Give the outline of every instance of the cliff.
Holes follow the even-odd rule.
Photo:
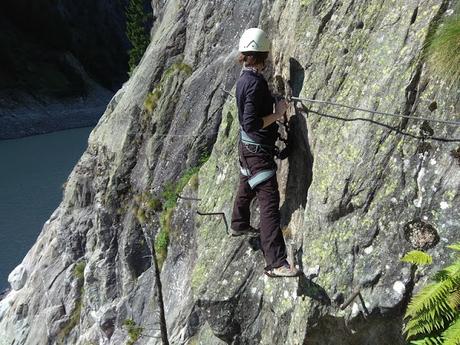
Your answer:
[[[228,238],[222,215],[201,216],[196,213],[223,212],[229,220],[238,177],[237,151],[238,125],[234,99],[221,89],[232,91],[240,69],[235,62],[238,38],[246,27],[260,26],[273,38],[272,62],[266,76],[281,75],[292,87],[292,94],[406,115],[458,120],[459,92],[432,71],[423,54],[423,44],[452,10],[451,2],[434,0],[414,1],[223,1],[171,0],[153,3],[157,18],[153,29],[152,42],[130,80],[116,94],[90,136],[87,149],[68,178],[62,201],[45,225],[36,242],[12,276],[13,289],[0,303],[0,344],[125,344],[160,344],[158,309],[151,255],[152,242],[164,261],[161,273],[168,329],[171,344],[405,344],[401,331],[403,310],[409,298],[439,266],[450,260],[445,245],[458,240],[460,163],[451,152],[458,149],[458,143],[419,138],[420,121],[368,115],[327,105],[293,104],[289,110],[292,152],[288,160],[279,162],[282,220],[290,254],[307,275],[297,279],[269,279],[263,275],[264,262],[256,240]],[[433,255],[435,264],[419,272],[399,259],[412,248],[423,248]],[[460,137],[457,127],[431,122],[435,137]],[[344,311],[339,307],[358,287],[361,294]],[[345,121],[331,117],[362,118],[385,123],[386,127],[367,121]],[[179,192],[183,198],[176,200],[173,192]]]

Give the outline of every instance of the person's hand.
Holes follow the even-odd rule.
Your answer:
[[[287,101],[284,99],[282,99],[278,101],[275,106],[275,115],[276,113],[278,117],[276,118],[281,118],[286,112],[288,105]]]

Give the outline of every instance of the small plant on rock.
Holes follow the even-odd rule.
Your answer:
[[[163,210],[160,216],[160,230],[156,236],[154,245],[160,269],[166,259],[170,238],[172,220],[178,197],[186,185],[190,182],[191,186],[194,190],[198,190],[198,173],[200,168],[209,158],[209,154],[203,154],[200,158],[197,166],[187,169],[175,183],[168,182],[165,186],[162,193],[163,199]]]
[[[151,219],[155,211],[162,211],[162,205],[161,201],[157,198],[150,192],[143,192],[134,196],[134,203],[135,207],[133,209],[137,219],[140,224],[144,224]]]
[[[146,110],[150,113],[152,113],[155,109],[162,95],[163,91],[161,84],[158,88],[157,86],[153,91],[148,94],[144,102],[144,106]]]
[[[75,266],[73,271],[74,275],[77,279],[83,279],[84,277],[84,272],[86,264],[85,261],[82,261],[75,265]]]
[[[144,327],[137,326],[137,324],[131,319],[128,319],[124,320],[123,325],[126,329],[130,338],[127,343],[126,345],[133,345],[142,336],[143,328]]]
[[[162,97],[166,80],[176,74],[183,72],[186,76],[190,76],[193,71],[192,67],[187,64],[183,62],[176,62],[166,69],[163,74],[160,81],[151,92],[148,93],[144,101],[144,107],[150,115],[156,108],[161,97]]]

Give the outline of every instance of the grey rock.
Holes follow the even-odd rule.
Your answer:
[[[19,264],[8,276],[8,281],[10,284],[12,289],[15,290],[20,290],[25,284],[27,280],[28,276],[27,270],[26,268],[23,264]]]
[[[459,145],[426,139],[422,141],[368,121],[340,121],[326,116],[371,118],[326,105],[293,104],[289,110],[293,150],[288,160],[278,162],[282,220],[285,237],[296,264],[303,270],[320,266],[317,278],[271,279],[263,275],[264,259],[256,240],[227,237],[223,215],[198,216],[196,212],[222,212],[229,222],[238,179],[237,149],[238,125],[235,100],[220,90],[222,86],[232,93],[240,69],[235,63],[237,39],[247,26],[260,26],[268,31],[274,43],[267,75],[277,74],[290,81],[294,94],[417,116],[425,115],[431,102],[437,101],[436,117],[445,119],[458,111],[458,93],[433,74],[421,58],[429,27],[437,26],[449,3],[436,1],[388,3],[379,1],[271,1],[187,1],[154,1],[155,17],[151,45],[130,79],[117,94],[89,137],[88,147],[70,175],[59,208],[23,261],[31,270],[25,287],[6,296],[11,302],[0,320],[0,338],[27,344],[63,341],[73,345],[89,341],[118,345],[130,339],[124,321],[131,320],[142,329],[138,344],[160,344],[156,278],[151,259],[152,243],[160,231],[169,230],[167,256],[161,271],[168,333],[172,344],[368,344],[370,339],[380,339],[382,344],[406,344],[401,331],[403,309],[408,297],[450,259],[444,245],[458,241],[460,169],[450,153]],[[428,250],[436,263],[412,276],[410,266],[399,259],[421,241],[407,240],[404,228],[416,218],[432,226],[439,236],[439,242],[431,241]],[[179,199],[172,210],[160,212],[144,200],[161,199],[166,185],[174,184],[206,154],[210,157],[180,194],[190,199]],[[415,121],[375,117],[371,119],[416,135],[420,124]],[[64,305],[63,315],[56,315],[54,324],[31,322],[38,317],[43,321],[46,309]],[[435,135],[460,137],[460,130],[433,123]],[[361,294],[343,311],[338,306],[361,284]],[[28,304],[28,314],[18,323],[14,321],[19,304]],[[84,278],[73,274],[74,262],[85,262]],[[152,92],[158,96],[156,102],[144,104]],[[257,203],[253,203],[253,226],[257,221]],[[110,340],[101,327],[107,320],[109,333]],[[417,19],[410,20],[417,7]]]
[[[317,278],[320,272],[320,267],[321,266],[317,265],[316,266],[308,268],[308,269],[304,271],[305,275],[307,278],[308,279],[312,279]]]
[[[109,340],[112,336],[115,330],[115,326],[116,320],[117,315],[115,306],[109,305],[107,307],[103,308],[101,308],[100,313],[101,314],[98,318],[98,323],[101,330]]]

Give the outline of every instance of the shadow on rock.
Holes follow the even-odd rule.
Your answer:
[[[328,306],[332,303],[324,288],[308,279],[303,272],[299,278],[297,290],[297,295],[304,297],[302,298],[308,297],[324,305]]]
[[[342,318],[337,318],[330,316],[323,316],[316,325],[308,330],[303,341],[302,345],[327,345],[331,344],[338,345],[402,345],[407,343],[401,333],[401,328],[402,320],[400,316],[392,315],[373,315],[367,318],[359,317],[351,323],[346,321]]]
[[[308,297],[322,304],[327,306],[331,305],[331,301],[324,288],[319,285],[315,283],[311,280],[312,276],[308,277],[305,274],[302,260],[303,252],[302,246],[294,253],[295,261],[299,266],[299,270],[301,271],[301,275],[299,277],[297,291],[297,296]],[[318,271],[315,276],[320,272]]]
[[[251,237],[248,239],[248,243],[252,250],[257,251],[262,249],[261,243],[260,236],[254,236],[256,237]]]
[[[289,133],[288,137],[289,157],[289,169],[285,191],[286,197],[285,201],[281,207],[282,222],[282,226],[289,224],[293,213],[296,210],[301,206],[304,207],[307,201],[308,190],[312,180],[313,156],[310,149],[308,138],[308,131],[307,124],[302,112],[295,106],[295,115],[291,116],[289,120]],[[297,60],[290,58],[290,78],[289,82],[293,96],[297,96],[300,94],[304,78],[304,72],[303,68]],[[299,186],[305,186],[300,192]]]
[[[324,288],[317,284],[312,281],[307,277],[303,271],[301,256],[302,254],[300,249],[296,254],[297,258],[297,262],[299,263],[301,274],[298,278],[297,296],[308,297],[324,305],[330,305],[331,301]],[[256,251],[260,249],[261,251],[261,244],[260,237],[258,236],[256,237],[250,237],[247,241],[252,250]]]

